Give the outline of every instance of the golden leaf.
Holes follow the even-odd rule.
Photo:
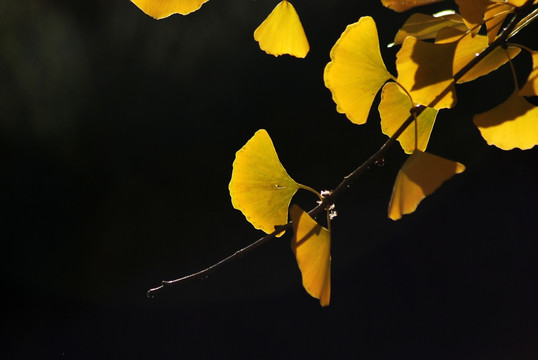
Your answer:
[[[287,224],[288,218],[288,209],[291,199],[300,186],[289,176],[279,160],[271,139],[265,130],[260,130],[237,152],[233,167],[232,176],[229,187],[233,207],[241,211],[247,219],[255,228],[260,229],[267,233],[271,233],[275,230],[275,226]]]
[[[415,151],[406,161],[398,173],[393,189],[392,195],[389,203],[388,216],[393,220],[401,219],[402,215],[409,214],[415,211],[419,203],[427,196],[433,193],[444,182],[456,174],[462,173],[466,168],[463,164],[453,161],[428,153],[420,151]]]
[[[446,27],[454,27],[459,30],[466,32],[467,28],[460,16],[456,14],[452,14],[436,17],[431,15],[416,13],[409,17],[401,28],[397,33],[394,40],[395,45],[401,44],[407,36],[412,36],[421,40],[435,38],[439,30],[440,30]]]
[[[529,75],[529,76],[525,84],[520,91],[519,94],[523,96],[538,96],[538,51],[534,51],[530,54],[532,55],[533,68]]]
[[[435,44],[419,40],[413,37],[407,37],[404,41],[401,48],[397,54],[396,66],[398,71],[398,82],[404,86],[410,94],[414,103],[434,108],[438,110],[444,108],[450,108],[454,106],[456,102],[456,98],[455,87],[452,75],[452,64],[456,45],[454,43],[444,44]]]
[[[506,3],[510,4],[516,7],[520,7],[524,5],[527,1],[528,0],[507,0]],[[537,0],[532,4],[537,4],[538,2],[538,0]]]
[[[482,136],[489,145],[494,145],[504,150],[509,150],[517,147],[523,150],[529,149],[538,144],[538,108],[527,101],[515,91],[507,100],[492,109],[488,111],[474,116],[474,123],[480,131]]]
[[[459,12],[463,18],[464,21],[473,34],[477,34],[479,32],[481,25],[484,21],[484,15],[488,5],[489,0],[455,0],[459,8]]]
[[[331,236],[329,231],[315,222],[309,215],[295,204],[290,208],[290,213],[294,230],[294,234],[291,243],[291,247],[296,257],[298,265],[302,275],[303,288],[313,297],[319,299],[321,306],[329,306],[331,289],[331,258],[330,254]]]
[[[395,82],[388,82],[383,88],[381,96],[381,100],[378,109],[380,114],[382,131],[384,134],[390,137],[394,134],[410,115],[410,111],[413,105],[408,97]],[[405,152],[409,154],[413,153],[416,144],[418,150],[425,151],[427,146],[436,117],[438,111],[431,108],[426,108],[417,118],[416,124],[412,123],[397,139]],[[415,134],[418,136],[415,142]],[[417,127],[415,133],[415,125]]]
[[[278,4],[270,14],[254,32],[254,39],[258,42],[261,49],[267,53],[276,56],[286,54],[301,58],[305,58],[309,50],[309,44],[298,15],[295,9],[288,1],[284,0]]]
[[[494,41],[507,15],[512,11],[513,7],[510,4],[492,3],[487,6],[487,8],[484,17],[486,21],[487,32],[488,38],[490,43]]]
[[[456,74],[468,64],[474,58],[488,47],[488,37],[480,35],[471,35],[473,34],[461,32],[453,28],[447,28],[440,31],[436,40],[436,44],[443,44],[449,42],[457,41],[453,62],[453,73]],[[462,83],[474,80],[478,77],[483,76],[497,69],[508,61],[507,53],[511,60],[522,51],[516,47],[509,47],[505,50],[500,47],[496,47],[495,49],[463,75],[462,77],[458,79],[457,83]]]
[[[177,13],[179,14],[186,15],[199,9],[207,0],[131,0],[135,5],[148,15],[156,19],[161,19]]]
[[[392,76],[387,70],[380,53],[377,29],[374,20],[370,17],[361,17],[358,22],[348,26],[333,47],[330,54],[331,60],[325,68],[324,75],[325,86],[331,91],[333,100],[337,105],[337,112],[346,114],[350,121],[356,124],[364,124],[367,120],[372,103],[381,86]]]
[[[497,70],[501,66],[508,62],[508,58],[513,59],[520,53],[521,49],[513,46],[509,46],[505,49],[497,47],[473,67],[457,81],[458,84],[474,80],[479,77],[486,75],[491,72]],[[458,60],[462,62],[458,65],[458,70],[464,67],[463,57],[458,56]],[[472,54],[468,53],[468,60],[470,60]],[[456,67],[454,72],[456,74]]]
[[[397,12],[402,12],[410,9],[415,7],[432,4],[443,0],[382,0],[382,4],[386,7],[393,10]]]

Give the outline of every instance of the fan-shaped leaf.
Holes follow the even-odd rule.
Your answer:
[[[516,7],[520,7],[524,5],[527,1],[528,0],[507,0],[506,2]],[[532,4],[537,4],[538,2],[538,0],[537,0]]]
[[[409,98],[400,88],[395,82],[389,82],[383,87],[379,109],[381,120],[382,133],[390,137],[394,134],[410,115],[410,111],[413,106]],[[431,108],[426,108],[417,118],[416,124],[411,124],[397,139],[405,152],[409,154],[413,153],[416,144],[418,150],[425,151],[427,146],[436,117],[438,111]],[[417,137],[415,142],[415,133]],[[415,125],[417,127],[415,132]]]
[[[490,3],[487,7],[484,17],[486,21],[487,32],[488,38],[490,43],[494,41],[506,17],[513,9],[512,5],[507,4],[495,3]]]
[[[382,0],[382,4],[386,7],[393,10],[397,12],[402,12],[410,9],[415,7],[432,4],[443,0]]]
[[[450,108],[454,106],[456,102],[455,88],[452,73],[452,64],[456,45],[454,43],[444,44],[435,44],[419,40],[413,37],[407,37],[404,41],[400,50],[397,55],[396,65],[398,72],[398,82],[404,86],[410,94],[414,103],[423,105],[437,109]]]
[[[506,101],[486,112],[475,115],[474,122],[489,145],[494,145],[504,150],[509,150],[517,147],[523,150],[531,148],[538,144],[538,108],[528,102],[515,91]]]
[[[294,7],[287,0],[280,2],[263,22],[254,32],[254,39],[258,42],[261,49],[267,53],[276,56],[287,54],[300,58],[305,58],[309,50],[309,44],[298,15]]]
[[[450,178],[454,175],[462,172],[466,169],[463,164],[453,161],[428,153],[419,151],[415,151],[406,161],[398,173],[393,189],[392,197],[389,204],[388,215],[393,220],[401,219],[402,215],[409,214],[415,211],[419,203],[427,196],[433,193],[442,183]]]
[[[315,222],[309,215],[296,205],[291,206],[290,213],[294,230],[294,234],[291,243],[291,247],[296,257],[298,265],[302,275],[303,288],[313,297],[319,299],[322,306],[329,306],[331,289],[331,259],[330,252],[331,236],[329,231]]]
[[[275,226],[286,224],[288,219],[288,209],[291,199],[300,186],[289,176],[279,160],[271,139],[265,130],[259,130],[236,154],[229,189],[233,206],[244,214],[247,219],[255,228],[260,229],[267,233],[271,233],[275,230]]]
[[[532,55],[533,68],[525,84],[520,91],[519,94],[523,96],[538,96],[538,51],[534,51],[530,54]]]
[[[480,25],[483,23],[484,15],[488,5],[489,0],[455,0],[459,8],[459,12],[462,16],[466,24],[473,34],[477,34],[480,29]]]
[[[381,56],[376,26],[374,20],[370,17],[362,17],[358,22],[348,26],[331,50],[331,61],[327,65],[324,72],[324,79],[326,87],[330,89],[333,99],[337,105],[337,112],[345,113],[349,120],[356,124],[365,124],[374,98],[381,86],[392,76],[387,70]]]
[[[397,33],[394,40],[395,45],[401,44],[407,36],[412,36],[421,40],[435,38],[439,30],[448,27],[454,27],[462,32],[467,30],[467,28],[460,16],[456,14],[452,14],[436,17],[431,15],[416,13],[409,17],[401,28]]]
[[[456,47],[454,54],[453,65],[453,73],[456,74],[462,69],[488,46],[488,37],[480,35],[473,35],[469,33],[465,33],[453,28],[447,28],[440,31],[436,40],[437,45],[455,41]],[[511,60],[522,51],[516,47],[508,47],[506,50],[500,47],[496,47],[495,49],[463,75],[462,77],[458,79],[457,83],[462,83],[474,80],[479,77],[487,74],[497,69],[508,61],[507,53]]]
[[[509,46],[505,49],[497,47],[479,62],[457,81],[457,83],[462,83],[474,80],[479,77],[489,74],[491,72],[496,70],[503,65],[508,62],[508,58],[513,59],[522,51],[517,47]],[[458,55],[457,59],[455,58],[455,74],[457,73],[456,69],[460,69],[464,67],[464,63],[463,58],[466,57],[470,60],[472,54],[467,53],[467,56],[463,56]],[[456,65],[456,59],[459,62]]]
[[[177,13],[179,14],[186,15],[199,9],[207,0],[130,0],[145,13],[150,16],[156,19],[161,19]]]

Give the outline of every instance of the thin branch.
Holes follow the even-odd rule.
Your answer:
[[[309,211],[309,215],[315,218],[335,203],[336,198],[345,190],[357,179],[378,161],[383,158],[385,154],[395,143],[398,138],[407,128],[427,107],[421,105],[413,108],[410,115],[392,136],[369,158],[365,161],[351,173],[343,178],[339,185],[328,195],[324,196],[320,204]],[[292,229],[292,223],[291,221],[286,224],[275,228],[275,231],[262,237],[245,247],[237,251],[225,258],[202,270],[177,279],[162,282],[160,286],[148,290],[147,296],[151,298],[168,288],[193,280],[204,278],[231,261],[241,258],[246,254],[273,239],[280,233]],[[484,51],[474,58],[459,71],[454,76],[455,83],[473,67],[495,49],[496,47],[505,45],[508,38],[512,35],[517,25],[524,19],[528,19],[530,14],[535,14],[536,10],[531,11],[534,0],[528,0],[521,8],[517,9],[516,14],[505,28],[499,37],[489,45]],[[434,106],[439,100],[443,98],[450,89],[448,88],[435,98],[430,105],[430,107]],[[536,18],[531,15],[533,21]]]
[[[275,237],[280,233],[284,231],[292,229],[292,224],[290,221],[287,225],[279,226],[272,234],[268,234],[245,247],[214,264],[202,270],[180,278],[168,281],[162,281],[161,285],[157,287],[148,290],[147,295],[148,297],[153,298],[158,293],[169,287],[192,280],[198,279],[206,277],[227,263],[233,260],[241,258],[247,253],[259,247]]]

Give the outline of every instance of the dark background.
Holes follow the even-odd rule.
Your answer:
[[[392,73],[395,50],[385,48],[409,14],[395,14],[375,1],[293,1],[309,37],[311,50],[306,60],[266,55],[258,47],[251,35],[278,1],[211,0],[194,14],[154,21],[128,1],[68,1],[4,0],[0,4],[0,203],[4,211],[0,222],[2,288],[3,302],[0,324],[0,357],[7,359],[212,359],[237,358],[488,359],[538,359],[538,235],[538,184],[537,150],[505,152],[487,145],[472,123],[472,114],[487,110],[507,97],[513,89],[509,69],[505,66],[491,77],[458,87],[458,107],[439,114],[428,151],[464,163],[468,168],[423,202],[415,213],[395,223],[387,218],[386,210],[394,179],[405,157],[398,147],[388,153],[384,166],[372,169],[337,200],[338,217],[333,221],[331,306],[324,308],[304,291],[287,235],[270,243],[203,280],[189,283],[148,300],[146,291],[163,281],[202,269],[262,236],[232,207],[227,189],[235,152],[260,128],[268,129],[284,166],[295,180],[320,190],[330,189],[384,143],[375,106],[367,125],[355,126],[337,112],[321,76],[331,48],[347,25],[368,14],[377,21],[385,61]],[[535,23],[512,40],[537,48]],[[517,61],[520,79],[526,78],[531,60],[524,54]],[[309,209],[315,202],[310,194],[298,194],[294,201]],[[443,9],[445,5],[422,8],[425,13]]]

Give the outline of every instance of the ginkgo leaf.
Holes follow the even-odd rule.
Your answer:
[[[156,19],[161,19],[177,13],[179,14],[186,15],[199,9],[207,0],[131,0],[135,5],[148,15]]]
[[[407,36],[412,36],[421,40],[435,38],[439,30],[440,30],[446,27],[453,27],[464,32],[467,28],[460,16],[456,14],[451,14],[437,17],[426,14],[417,13],[412,15],[411,15],[397,33],[394,40],[395,45],[401,44]]]
[[[284,0],[278,4],[270,14],[254,32],[254,39],[258,42],[261,49],[267,53],[276,56],[286,54],[301,58],[305,58],[309,50],[309,44],[299,17],[294,7],[288,1]]]
[[[517,147],[523,150],[529,149],[538,144],[538,108],[527,101],[515,91],[507,100],[490,110],[474,116],[474,123],[480,131],[482,136],[489,145],[494,145],[504,150],[509,150]]]
[[[459,8],[459,12],[463,18],[464,21],[473,34],[477,34],[480,30],[480,26],[483,22],[485,12],[488,6],[489,0],[455,0]]]
[[[488,37],[480,35],[473,36],[472,34],[463,32],[453,28],[445,28],[440,31],[436,40],[436,44],[443,44],[457,40],[454,54],[453,65],[453,73],[456,74],[468,64],[474,58],[488,47]],[[520,53],[521,49],[511,46],[506,49],[497,47],[479,62],[458,79],[457,83],[462,83],[474,80],[479,77],[487,74],[497,69],[508,61],[508,54],[511,60]]]
[[[455,87],[452,75],[452,65],[454,53],[456,45],[454,43],[444,44],[435,44],[419,40],[413,37],[407,37],[404,41],[401,48],[397,54],[396,66],[398,73],[398,82],[404,86],[410,94],[414,103],[434,108],[438,110],[444,108],[450,108],[454,106],[456,102],[456,98]]]
[[[444,182],[456,174],[462,173],[465,169],[464,165],[458,162],[453,161],[425,152],[417,150],[408,158],[398,173],[393,189],[388,211],[388,216],[393,220],[401,219],[402,215],[409,214],[415,211],[419,203],[427,196],[433,193]]]
[[[524,5],[527,1],[528,0],[507,0],[506,3],[510,4],[516,7],[520,7]],[[537,0],[532,4],[537,4],[538,2],[538,0]]]
[[[266,131],[262,129],[256,132],[254,136],[237,152],[233,167],[232,176],[229,187],[233,207],[241,211],[253,226],[267,233],[271,233],[275,230],[275,226],[286,224],[288,219],[288,209],[291,199],[300,186],[288,174],[280,162],[270,137]]]
[[[333,100],[337,105],[337,112],[346,114],[350,121],[356,124],[364,124],[367,120],[372,103],[377,93],[385,82],[393,76],[387,71],[380,52],[377,29],[374,20],[370,17],[361,17],[359,21],[348,26],[333,47],[330,53],[331,60],[324,69],[324,79],[326,87],[331,91]]]
[[[523,96],[538,96],[538,51],[534,51],[531,53],[532,57],[533,67],[525,84],[520,90],[519,94]]]
[[[493,71],[497,70],[501,66],[508,62],[508,58],[513,59],[522,51],[519,47],[509,46],[505,49],[497,47],[479,62],[457,81],[458,84],[471,81],[477,78],[488,74]],[[464,67],[464,56],[459,56],[455,58],[455,63],[454,73],[456,74],[460,69]],[[467,53],[467,59],[470,60],[472,54]],[[456,66],[456,59],[460,62]]]
[[[393,10],[397,12],[402,12],[410,9],[415,7],[432,4],[443,0],[382,0],[382,4],[386,7]]]
[[[382,132],[386,135],[390,137],[395,133],[410,115],[410,111],[413,105],[408,97],[395,82],[388,82],[383,88],[381,96],[381,100],[378,108],[380,115]],[[416,123],[411,124],[397,139],[405,152],[411,154],[415,149],[415,144],[418,150],[425,151],[427,146],[436,117],[438,111],[431,108],[426,108],[417,118]]]
[[[294,203],[290,210],[294,233],[291,243],[291,247],[296,257],[298,265],[302,275],[303,288],[313,297],[319,299],[321,306],[329,306],[331,289],[331,257],[330,253],[331,237],[329,230],[319,225],[304,211]]]
[[[488,37],[490,43],[494,41],[507,15],[513,10],[512,6],[508,4],[497,3],[493,3],[488,5],[484,16],[487,29],[487,33]]]

